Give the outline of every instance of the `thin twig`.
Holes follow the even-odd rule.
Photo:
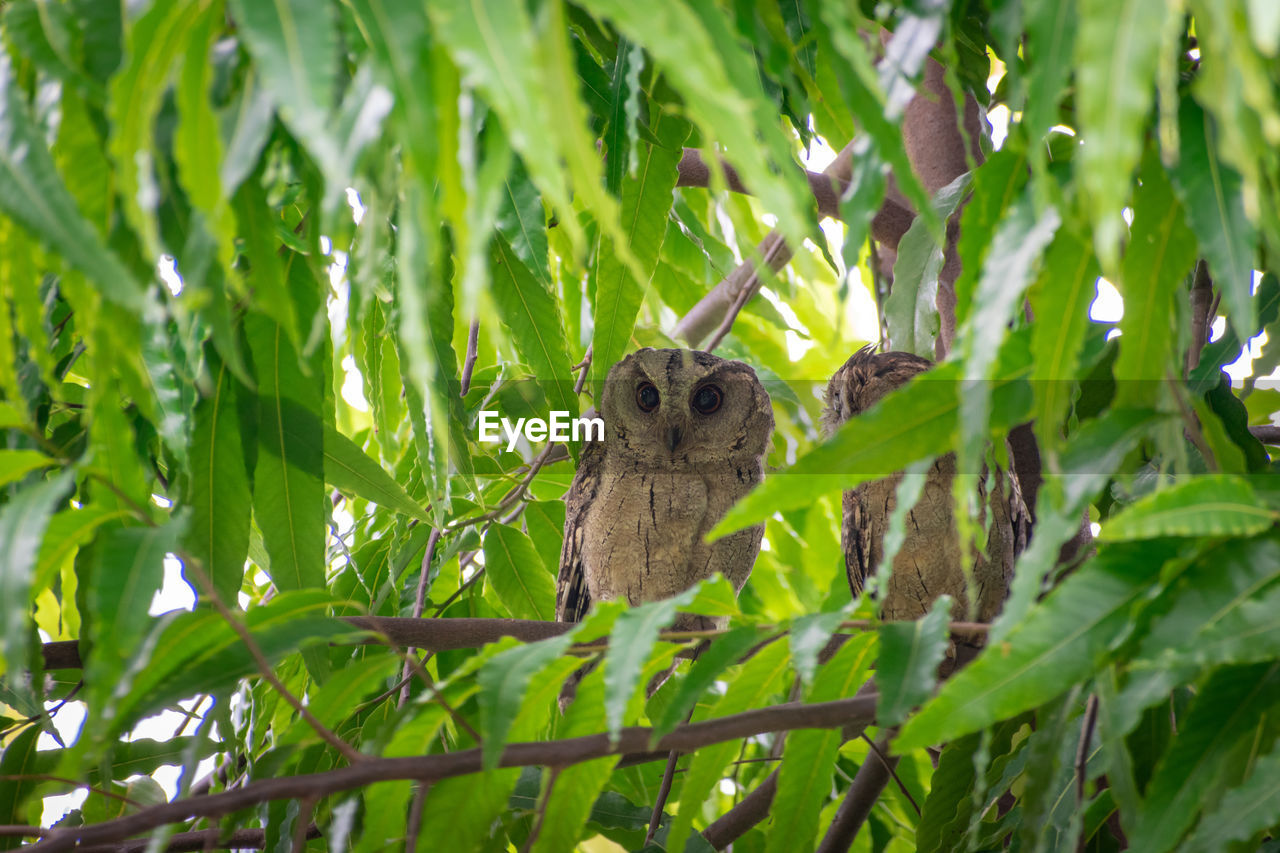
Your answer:
[[[416,850],[418,838],[421,828],[422,820],[426,797],[432,783],[428,781],[422,781],[415,786],[406,831],[406,838],[405,851]]]
[[[646,836],[642,847],[648,847],[653,840],[660,825],[666,803],[670,793],[680,753],[673,750],[669,754],[655,802],[652,811]]]
[[[198,561],[187,554],[183,554],[183,561],[190,571],[193,578],[202,587],[201,591],[241,640],[253,659],[262,677],[299,715],[316,734],[353,764],[364,761],[369,758],[341,739],[309,711],[306,707],[276,676],[270,663],[246,626],[228,609],[214,589],[211,581]]]
[[[1098,710],[1098,699],[1096,693],[1091,693],[1088,698],[1081,729],[1081,734],[1075,757],[1076,785],[1077,804],[1082,808],[1084,804],[1088,753],[1089,745],[1092,739],[1097,720]]]
[[[896,761],[891,763],[889,759],[875,742],[864,733],[860,736],[867,744],[871,752],[875,754],[884,765],[886,769],[891,775],[901,792],[919,817],[921,813],[921,809],[902,780],[896,772]]]
[[[425,605],[427,589],[427,582],[430,575],[430,568],[441,533],[439,528],[433,527],[430,533],[421,565],[413,611],[413,618],[421,618]],[[403,707],[409,698],[409,687],[407,681],[410,669],[407,659],[402,669],[402,678],[406,680],[396,707]]]
[[[540,795],[534,824],[527,839],[521,849],[521,853],[529,853],[533,848],[534,844],[539,836],[545,820],[549,802],[553,789],[561,770],[560,766],[550,766],[547,783]]]
[[[474,367],[478,354],[478,333],[479,323],[478,319],[473,319],[469,329],[466,353],[460,379],[460,396],[464,397],[469,393]]]
[[[313,825],[310,819],[314,811],[317,800],[315,797],[307,797],[300,801],[292,843],[291,853],[301,853],[305,850],[310,829]]]

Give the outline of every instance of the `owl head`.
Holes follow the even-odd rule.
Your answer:
[[[874,345],[869,345],[854,353],[831,378],[826,389],[826,403],[822,420],[828,434],[834,431],[840,424],[870,408],[889,392],[903,385],[911,378],[928,370],[933,365],[929,360],[908,352],[896,351],[876,354]]]
[[[759,460],[767,452],[774,425],[770,398],[751,366],[695,350],[642,348],[616,363],[607,374],[601,405],[609,453],[650,467],[678,470],[733,460]]]

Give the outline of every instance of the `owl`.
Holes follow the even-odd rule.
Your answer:
[[[556,618],[563,621],[580,621],[594,601],[624,598],[633,605],[673,596],[720,571],[740,591],[747,579],[759,550],[764,525],[747,528],[707,544],[703,538],[735,502],[761,481],[773,427],[770,397],[750,366],[699,351],[644,348],[629,355],[609,369],[599,405],[605,427],[603,440],[584,443],[577,472],[568,493],[563,545],[557,585]],[[710,627],[707,620],[682,615],[676,624],[683,629]]]
[[[976,607],[970,607],[969,593],[961,567],[961,548],[953,517],[952,483],[957,469],[954,453],[939,457],[929,470],[919,500],[907,517],[905,539],[894,560],[888,589],[880,589],[881,615],[885,620],[913,620],[925,614],[936,598],[944,593],[952,596],[954,617],[963,619],[967,614],[983,622],[991,622],[1001,609],[1011,579],[1014,554],[1013,515],[1025,510],[1010,506],[1021,502],[1016,481],[997,469],[988,495],[985,469],[979,481],[979,522],[988,529],[987,552],[975,555],[973,574]],[[868,409],[887,394],[933,366],[929,360],[906,352],[875,353],[869,346],[855,353],[834,375],[827,386],[824,422],[830,431]],[[842,542],[848,579],[855,598],[883,558],[883,544],[901,473],[843,492]]]

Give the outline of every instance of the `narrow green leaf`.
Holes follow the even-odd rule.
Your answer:
[[[484,545],[486,576],[512,617],[548,621],[554,620],[555,602],[555,582],[540,558],[531,540],[516,528],[501,524],[492,524],[485,536]]]
[[[699,9],[681,4],[665,4],[660,15],[653,8],[619,0],[593,0],[585,5],[590,12],[607,17],[629,41],[643,46],[688,104],[688,114],[696,119],[705,139],[717,141],[766,210],[775,215],[785,236],[797,246],[804,236],[810,195],[793,164],[789,141],[782,132],[775,115],[768,116],[758,77],[748,54],[727,30],[727,25],[719,15],[699,13]]]
[[[270,3],[232,0],[231,7],[247,48],[252,55],[265,88],[275,103],[283,120],[300,143],[307,148],[325,173],[325,209],[331,211],[349,182],[350,176],[344,173],[344,156],[331,119],[336,99],[339,52],[339,40],[333,6],[327,3],[317,6],[304,0],[280,0]]]
[[[165,557],[175,549],[181,529],[174,523],[161,527],[133,527],[108,530],[94,545],[92,569],[81,583],[86,587],[87,612],[93,616],[86,625],[91,643],[85,673],[89,703],[96,711],[93,727],[99,731],[110,726],[115,714],[116,701],[130,685],[128,675],[146,655],[138,651],[154,621],[144,617],[162,583]]]
[[[1253,301],[1251,297],[1256,230],[1245,212],[1241,175],[1220,159],[1212,125],[1203,109],[1190,98],[1181,98],[1179,117],[1179,159],[1171,175],[1189,227],[1195,234],[1204,256],[1208,259],[1214,285],[1220,290],[1228,317],[1239,335],[1250,335],[1257,322]]]
[[[142,292],[139,284],[111,251],[104,247],[92,226],[84,219],[58,174],[39,130],[33,123],[22,95],[23,89],[15,78],[8,52],[0,52],[0,210],[100,286],[104,297],[130,309],[140,309]]]
[[[701,653],[677,686],[674,694],[653,726],[653,738],[655,742],[686,720],[702,696],[722,674],[726,668],[733,665],[751,648],[760,642],[762,635],[758,629],[748,626],[732,628],[728,633],[714,639],[710,647]]]
[[[432,796],[426,798],[422,816],[419,853],[428,853],[433,850],[479,850],[490,836],[493,824],[504,815],[512,792],[520,776],[520,768],[509,768],[487,772],[479,778],[472,776],[449,778],[432,783]]]
[[[667,837],[667,849],[682,850],[692,828],[693,820],[700,812],[701,805],[723,774],[725,768],[738,752],[739,744],[731,741],[701,749],[693,756],[683,783],[675,818]],[[780,689],[788,666],[787,647],[781,643],[773,643],[746,662],[723,696],[704,718],[711,719],[740,712],[763,705],[769,697]]]
[[[559,770],[547,798],[541,831],[533,849],[534,853],[552,853],[573,849],[580,839],[589,817],[594,819],[601,811],[597,801],[618,760],[618,756],[610,756],[596,760],[580,763]]]
[[[1185,720],[1179,720],[1178,735],[1155,769],[1137,824],[1129,835],[1131,848],[1161,853],[1172,848],[1194,821],[1206,796],[1222,771],[1234,744],[1255,728],[1262,716],[1273,714],[1276,703],[1280,701],[1280,662],[1271,661],[1240,667],[1227,667],[1216,671],[1202,687]]]
[[[916,834],[917,851],[924,853],[961,849],[961,840],[968,825],[968,817],[972,810],[972,798],[977,779],[974,770],[974,761],[980,747],[981,733],[973,733],[947,743],[938,759],[937,767],[930,780],[929,794],[923,806]]]
[[[1280,751],[1274,751],[1256,762],[1247,781],[1238,787],[1226,792],[1213,812],[1205,816],[1194,833],[1180,849],[1186,853],[1213,853],[1231,848],[1232,842],[1246,841],[1256,834],[1280,822]]]
[[[1170,544],[1158,541],[1142,546],[1113,546],[1103,550],[1060,585],[1022,621],[943,686],[938,695],[905,724],[894,748],[901,752],[950,740],[1045,702],[1062,691],[1062,686],[1085,678],[1097,666],[1097,658],[1131,627],[1130,609],[1149,592],[1149,585],[1174,550]]]
[[[988,424],[991,414],[991,370],[995,366],[1004,331],[1022,305],[1025,289],[1031,282],[1042,253],[1049,244],[1061,221],[1056,209],[1051,207],[1037,213],[1029,196],[1024,194],[1011,205],[994,233],[973,299],[972,311],[958,337],[957,346],[963,357],[965,379],[979,381],[956,386],[959,397],[959,442],[957,448],[957,469],[961,474],[981,470],[979,460],[988,435]]]
[[[0,449],[0,486],[20,480],[29,473],[38,469],[55,465],[55,461],[40,451],[32,450],[16,450]]]
[[[985,268],[982,262],[988,250],[997,227],[1009,205],[1016,199],[1026,180],[1025,159],[1008,148],[995,153],[973,173],[972,194],[962,215],[957,252],[965,262],[955,285],[956,299],[956,323],[961,326],[967,320],[980,275]]]
[[[51,479],[30,485],[11,497],[0,509],[0,542],[7,543],[0,551],[0,605],[3,609],[3,659],[7,673],[26,667],[30,617],[30,584],[46,529],[60,502],[64,500],[74,480],[74,469],[67,469]]]
[[[795,669],[805,686],[812,684],[818,665],[818,655],[825,647],[831,636],[840,626],[847,616],[842,610],[833,612],[813,614],[797,618],[792,624],[788,639]]]
[[[1144,160],[1140,175],[1142,183],[1134,199],[1134,218],[1131,237],[1124,257],[1121,290],[1125,303],[1125,312],[1120,324],[1121,333],[1120,352],[1114,367],[1118,402],[1150,402],[1166,378],[1167,366],[1174,357],[1174,301],[1180,285],[1195,259],[1195,237],[1185,223],[1183,213],[1153,149]]]
[[[653,648],[662,629],[670,626],[676,617],[677,609],[686,607],[696,595],[696,587],[669,599],[647,603],[628,609],[618,617],[610,634],[610,638],[604,661],[605,701],[605,715],[608,733],[612,742],[616,742],[623,724],[627,706],[638,689],[643,691],[647,685],[638,681],[641,671]]]
[[[565,652],[573,641],[572,634],[565,634],[551,639],[525,644],[504,640],[503,645],[510,646],[487,661],[475,676],[479,686],[480,722],[484,767],[487,772],[495,769],[505,747],[507,734],[520,709],[530,682]]]
[[[563,501],[527,501],[525,505],[524,516],[529,535],[548,572],[553,574],[558,573],[561,549],[562,551],[565,508]]]
[[[1061,429],[1072,398],[1079,357],[1089,322],[1088,309],[1093,298],[1098,269],[1092,250],[1086,241],[1068,229],[1060,229],[1048,251],[1039,279],[1030,294],[1030,305],[1035,318],[1032,335],[1033,368],[1032,385],[1035,398],[1035,430],[1043,453],[1055,455],[1062,442]]]
[[[578,412],[578,401],[572,390],[574,383],[569,350],[558,302],[553,294],[536,280],[525,264],[521,262],[503,235],[494,235],[492,247],[492,296],[521,358],[533,371],[534,376],[547,398],[551,410],[565,411],[575,418]]]
[[[548,248],[545,211],[537,188],[529,178],[522,162],[517,158],[507,176],[503,198],[499,211],[496,226],[516,255],[544,287],[551,290],[551,283],[547,268]]]
[[[1020,124],[1029,137],[1027,151],[1037,172],[1044,171],[1047,147],[1042,141],[1052,126],[1058,124],[1058,110],[1060,99],[1070,79],[1072,54],[1074,50],[1079,18],[1076,0],[1032,0],[1027,6],[1025,14],[1026,25],[1027,87],[1026,104]]]
[[[893,274],[893,287],[884,307],[885,320],[889,330],[890,348],[897,351],[907,351],[931,359],[935,357],[935,341],[940,325],[936,303],[938,277],[944,262],[943,250],[934,236],[934,230],[924,217],[917,217],[899,242]],[[933,199],[933,207],[942,221],[949,218],[968,191],[971,174],[966,172],[938,192]]]
[[[1207,664],[1230,663],[1248,663],[1280,656],[1280,626],[1273,617],[1280,602],[1280,586],[1276,586],[1275,577],[1280,568],[1280,541],[1274,535],[1251,541],[1241,547],[1242,553],[1228,553],[1228,558],[1245,563],[1242,567],[1253,581],[1217,611],[1202,626],[1194,644],[1184,650],[1190,659]],[[1226,575],[1225,567],[1206,554],[1205,562]]]
[[[399,483],[350,439],[325,423],[323,439],[325,481],[339,490],[422,521],[429,521],[430,517],[409,495]]]
[[[126,27],[126,64],[112,80],[108,109],[111,131],[109,152],[115,167],[113,177],[119,188],[119,196],[126,219],[141,239],[147,256],[157,259],[162,252],[156,206],[161,196],[157,190],[153,162],[158,159],[154,126],[183,51],[188,45],[190,30],[200,22],[202,7],[192,0],[177,0],[153,5]]]
[[[1150,539],[1165,536],[1249,536],[1272,528],[1279,520],[1276,512],[1260,504],[1249,482],[1241,477],[1226,475],[1196,475],[1177,485],[1156,492],[1136,502],[1106,522],[1099,537],[1103,541]]]
[[[198,404],[194,413],[189,459],[190,471],[187,502],[191,513],[183,543],[189,555],[199,561],[201,569],[212,583],[215,592],[226,606],[237,607],[237,593],[241,586],[248,549],[251,509],[250,473],[243,443],[239,396],[244,391],[233,378],[228,368],[214,357],[210,363],[213,385],[211,393]]]
[[[881,649],[876,678],[880,699],[877,708],[877,722],[885,726],[898,724],[918,705],[925,701],[932,692],[937,680],[937,668],[944,656],[949,642],[949,618],[952,601],[948,595],[938,597],[925,616],[913,622],[890,622],[881,625],[879,631]]]
[[[254,512],[271,560],[271,578],[281,591],[324,587],[325,519],[325,499],[323,482],[322,375],[314,358],[310,360],[311,375],[304,373],[297,354],[283,328],[260,314],[250,313],[245,320],[246,334],[252,351],[259,393],[258,418],[259,449],[254,474]]]
[[[138,719],[184,697],[220,690],[257,671],[256,663],[233,630],[218,613],[203,608],[194,612],[179,611],[148,622],[150,634],[125,673],[131,688],[118,704],[111,728],[102,735],[113,740],[117,734]],[[343,621],[326,615],[339,602],[323,590],[307,590],[281,593],[264,605],[247,610],[244,619],[262,653],[270,663],[306,647],[362,636],[364,632]]]
[[[0,758],[0,821],[8,825],[28,825],[23,802],[32,794],[38,783],[35,767],[38,761],[37,740],[43,729],[38,725],[30,725],[6,744]],[[22,846],[22,839],[18,836],[0,837],[0,849],[13,849]]]
[[[56,572],[63,568],[69,558],[83,545],[91,539],[99,527],[110,522],[129,518],[130,512],[120,509],[109,509],[91,504],[77,509],[71,509],[54,514],[50,520],[41,543],[32,590],[38,592],[49,586]]]
[[[402,663],[396,656],[377,652],[363,660],[350,661],[315,691],[308,694],[307,708],[315,719],[332,731],[336,730],[358,710],[361,703],[370,695],[384,691],[390,679],[398,673]],[[276,742],[282,746],[294,746],[320,742],[319,737],[311,723],[299,717],[288,728],[281,731]]]
[[[657,263],[667,227],[683,144],[690,132],[690,123],[680,116],[663,112],[651,119],[652,127],[662,144],[651,144],[641,156],[636,178],[623,183],[621,208],[625,246],[641,268],[642,277],[637,277],[619,255],[619,246],[602,234],[595,256],[593,271],[595,300],[591,374],[593,382],[602,383],[608,371],[630,348],[631,335],[650,278]]]
[[[1086,144],[1080,147],[1075,158],[1093,223],[1095,244],[1104,272],[1111,275],[1116,268],[1125,228],[1120,212],[1128,199],[1134,169],[1138,165],[1143,145],[1142,128],[1152,102],[1164,21],[1173,11],[1163,0],[1079,0],[1080,23],[1075,53],[1077,87],[1076,107]],[[1126,318],[1135,309],[1127,304]]]
[[[767,839],[766,851],[784,851],[813,849],[819,826],[820,812],[831,789],[837,753],[844,736],[838,729],[794,731],[788,734],[779,771],[777,792],[771,811],[775,818]],[[848,640],[822,669],[814,682],[808,701],[823,702],[852,696],[869,672],[876,643],[875,634],[867,633]]]

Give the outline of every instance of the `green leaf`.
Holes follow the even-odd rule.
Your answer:
[[[1256,230],[1245,212],[1242,182],[1240,174],[1221,160],[1211,124],[1201,107],[1189,98],[1181,98],[1179,117],[1179,160],[1172,172],[1173,184],[1186,215],[1186,223],[1195,234],[1202,252],[1208,260],[1214,284],[1221,292],[1227,315],[1239,335],[1250,336],[1257,323],[1253,301],[1251,297]]]
[[[605,717],[611,742],[617,742],[628,704],[638,688],[643,690],[646,685],[637,682],[644,664],[648,659],[662,629],[670,626],[676,617],[677,609],[686,607],[696,595],[696,587],[674,597],[633,607],[622,613],[614,623],[604,661],[605,701]]]
[[[150,634],[126,673],[130,689],[117,706],[112,727],[102,734],[110,739],[138,719],[177,700],[200,693],[214,693],[257,671],[256,663],[235,632],[218,613],[203,609],[192,612],[178,612],[149,621]],[[265,659],[272,662],[306,647],[360,637],[365,634],[348,623],[325,615],[339,602],[323,590],[307,590],[281,593],[264,605],[250,609],[243,617]]]
[[[325,499],[323,479],[322,375],[315,358],[309,360],[310,374],[304,373],[297,353],[282,327],[260,314],[250,313],[245,320],[246,334],[252,351],[258,386],[258,452],[254,475],[254,513],[270,558],[270,575],[281,591],[323,587],[325,570]]]
[[[487,579],[512,617],[548,621],[554,620],[555,596],[555,583],[552,576],[544,565],[529,537],[514,527],[496,523],[491,525],[484,539],[485,566]]]
[[[845,423],[832,437],[803,456],[792,467],[772,474],[764,483],[736,504],[707,537],[713,539],[763,520],[777,512],[810,504],[820,495],[836,492],[895,473],[919,459],[941,455],[951,450],[955,441],[962,365],[952,362],[942,364],[887,396],[869,410]],[[1029,409],[1029,395],[1024,379],[1031,367],[1025,332],[1012,335],[1005,345],[991,383],[992,430],[1020,424]]]
[[[683,782],[675,817],[667,838],[667,850],[682,850],[692,828],[693,818],[700,813],[701,805],[723,774],[725,768],[738,752],[739,746],[735,740],[699,749],[693,756]],[[788,667],[787,647],[781,643],[772,643],[746,662],[723,696],[703,719],[711,719],[737,713],[763,705],[770,696],[779,690]]]
[[[237,594],[241,586],[248,549],[251,509],[250,473],[244,447],[240,412],[243,389],[233,378],[228,368],[214,357],[210,363],[213,385],[210,394],[196,406],[189,454],[190,476],[188,482],[187,504],[193,510],[182,542],[190,557],[197,560],[221,601],[229,607],[238,606]]]
[[[507,734],[520,709],[530,682],[536,676],[540,676],[548,666],[565,652],[573,641],[573,634],[563,635],[534,643],[520,644],[513,640],[504,640],[503,644],[509,646],[486,662],[475,677],[479,686],[480,722],[484,770],[490,771],[496,768],[505,747]]]
[[[798,730],[788,734],[779,771],[777,792],[771,809],[774,819],[768,835],[766,851],[812,850],[819,826],[819,815],[826,797],[831,790],[836,759],[843,735],[838,729]],[[814,682],[808,701],[825,702],[851,696],[868,674],[874,654],[876,636],[871,632],[849,639],[822,669]]]
[[[0,551],[0,605],[3,609],[3,658],[6,672],[16,671],[26,666],[29,633],[31,629],[30,604],[30,584],[46,528],[58,506],[66,497],[75,477],[74,469],[67,469],[51,479],[30,485],[13,495],[0,509],[0,542],[7,543]]]
[[[1280,662],[1271,661],[1241,667],[1228,667],[1215,671],[1198,692],[1198,697],[1185,719],[1179,721],[1178,734],[1158,765],[1148,787],[1137,825],[1128,834],[1132,848],[1159,853],[1171,849],[1191,825],[1220,773],[1224,771],[1233,746],[1254,729],[1263,715],[1271,715],[1280,699]]]
[[[548,249],[546,215],[537,187],[530,180],[522,163],[517,158],[506,178],[505,189],[496,224],[497,229],[515,254],[546,289],[550,290],[551,284],[547,269],[548,261]]]
[[[1027,58],[1027,96],[1021,126],[1028,137],[1027,152],[1037,173],[1044,171],[1047,148],[1041,141],[1058,122],[1059,101],[1070,79],[1072,54],[1075,46],[1079,17],[1076,0],[1034,0],[1026,5],[1025,17],[1027,34],[1024,54]]]
[[[1141,438],[1164,418],[1157,413],[1146,409],[1117,408],[1094,420],[1072,433],[1060,461],[1060,476],[1045,478],[1037,502],[1035,535],[1026,550],[1018,557],[1009,596],[987,639],[989,646],[1003,642],[1007,633],[1021,622],[1039,599],[1044,578],[1056,566],[1060,547],[1079,532],[1082,514],[1090,500],[1107,485],[1113,473]]]
[[[943,248],[935,238],[935,230],[925,217],[916,217],[898,244],[893,273],[893,287],[884,306],[885,321],[889,330],[890,348],[897,351],[908,351],[932,360],[935,356],[935,341],[940,325],[936,303],[938,277],[944,262]],[[933,208],[944,222],[950,217],[968,191],[972,173],[966,172],[938,191],[933,200]]]
[[[112,252],[103,246],[92,226],[84,219],[58,174],[38,128],[34,125],[22,96],[22,87],[15,78],[8,52],[0,52],[0,211],[20,224],[44,244],[98,284],[104,297],[130,309],[141,309],[141,286]]]
[[[530,367],[552,410],[569,412],[571,418],[578,415],[578,400],[573,391],[574,380],[568,345],[558,303],[554,295],[534,278],[525,264],[519,260],[503,235],[494,235],[492,250],[492,295],[501,317],[522,360]]]
[[[748,625],[732,629],[724,635],[715,638],[709,647],[700,654],[687,673],[680,681],[660,717],[654,721],[652,741],[656,742],[687,719],[704,693],[709,689],[728,667],[738,662],[747,651],[760,642],[762,636],[760,630]]]
[[[231,7],[245,44],[255,61],[262,83],[276,105],[282,119],[296,138],[312,155],[325,173],[325,210],[331,212],[350,180],[340,143],[334,132],[333,107],[336,101],[339,48],[338,30],[332,6],[328,4],[315,5],[303,0],[279,0],[271,3],[231,0]]]
[[[1180,285],[1195,259],[1195,238],[1185,224],[1183,214],[1154,150],[1144,160],[1140,176],[1142,184],[1135,196],[1132,233],[1124,259],[1121,291],[1126,305],[1121,324],[1120,352],[1114,367],[1118,401],[1123,402],[1147,402],[1157,399],[1156,391],[1163,383],[1174,354],[1174,301]]]
[[[386,654],[384,650],[375,650],[368,658],[349,661],[321,686],[307,695],[307,707],[312,716],[331,731],[335,731],[358,711],[362,702],[372,694],[380,693],[387,688],[389,680],[399,673],[401,662],[395,655]],[[299,717],[290,726],[279,733],[276,743],[281,746],[295,746],[321,742],[311,723]]]
[[[43,453],[35,450],[16,450],[0,449],[0,487],[22,479],[29,473],[38,469],[55,465],[55,461]]]
[[[108,530],[95,545],[93,568],[83,580],[89,612],[93,617],[88,624],[91,647],[85,667],[85,679],[90,688],[90,704],[105,721],[113,716],[112,699],[129,686],[125,673],[153,622],[141,615],[146,614],[163,581],[165,557],[175,548],[180,529],[175,523],[161,527],[134,527]]]
[[[54,576],[79,547],[90,540],[99,527],[110,522],[126,519],[131,515],[127,510],[103,508],[91,504],[78,509],[71,509],[54,514],[50,520],[41,543],[35,578],[32,588],[35,593],[48,587]]]
[[[1098,269],[1093,253],[1086,240],[1064,228],[1059,230],[1048,252],[1039,277],[1030,294],[1030,305],[1035,318],[1032,334],[1034,411],[1036,435],[1043,453],[1055,454],[1062,443],[1062,426],[1071,402],[1080,355],[1089,323],[1088,310],[1094,295]]]
[[[1280,602],[1280,588],[1275,581],[1280,559],[1280,541],[1273,535],[1246,543],[1228,543],[1226,560],[1244,563],[1245,576],[1253,581],[1241,589],[1203,624],[1195,638],[1195,643],[1184,650],[1190,659],[1208,664],[1225,663],[1247,663],[1266,660],[1280,655],[1280,628],[1274,619],[1275,609]],[[1205,563],[1225,576],[1225,565],[1206,555]],[[1238,569],[1231,574],[1240,575]]]
[[[1096,667],[1098,658],[1132,627],[1130,619],[1132,607],[1149,593],[1149,585],[1173,553],[1170,543],[1159,541],[1141,546],[1110,546],[1069,577],[998,642],[992,641],[980,657],[945,683],[937,696],[905,723],[894,747],[899,753],[950,740],[1039,705],[1062,692],[1064,687],[1087,677]]]
[[[1186,853],[1213,853],[1231,848],[1232,842],[1245,841],[1280,821],[1280,751],[1274,751],[1256,762],[1247,781],[1238,787],[1226,792],[1212,813],[1206,815],[1193,834],[1180,849]]]
[[[596,801],[618,761],[617,755],[577,764],[559,770],[550,791],[544,794],[546,801],[542,830],[533,848],[534,853],[553,853],[573,849],[583,834],[583,830],[589,817],[594,819],[601,811]]]
[[[889,622],[881,625],[879,631],[881,649],[877,669],[876,681],[880,694],[877,710],[877,723],[884,726],[896,725],[906,718],[912,709],[924,702],[932,692],[937,679],[937,668],[944,656],[949,643],[949,618],[952,600],[944,594],[938,598],[924,617],[912,622]]]
[[[619,246],[602,234],[596,251],[593,269],[595,323],[592,344],[593,357],[591,372],[594,387],[599,388],[610,368],[629,350],[632,331],[665,237],[683,144],[690,134],[689,122],[674,113],[659,112],[652,120],[652,126],[662,144],[650,144],[641,158],[636,178],[623,183],[621,204],[625,248],[636,260],[644,276],[638,278],[621,258]]]
[[[697,123],[704,138],[720,144],[746,185],[751,187],[763,207],[777,217],[781,231],[796,246],[805,235],[809,194],[791,155],[791,142],[782,132],[761,91],[758,74],[748,54],[729,32],[722,16],[684,4],[663,4],[661,14],[654,14],[655,9],[620,0],[591,0],[584,8],[609,20],[629,41],[643,46],[687,104],[687,112]]]
[[[788,642],[797,674],[805,686],[812,684],[818,665],[818,656],[832,636],[847,616],[842,610],[835,612],[812,614],[794,619],[788,637]]]
[[[1076,108],[1086,143],[1077,150],[1075,160],[1094,226],[1095,245],[1105,273],[1110,274],[1116,267],[1125,228],[1120,212],[1128,199],[1133,173],[1142,153],[1142,128],[1151,105],[1164,23],[1173,10],[1162,0],[1079,0],[1080,21],[1075,53],[1077,77]],[[1135,309],[1127,304],[1126,317]]]
[[[112,79],[108,109],[111,131],[109,152],[115,167],[113,177],[119,188],[119,196],[126,219],[141,238],[146,256],[157,259],[163,250],[160,239],[157,209],[161,194],[157,191],[153,163],[159,158],[154,127],[172,76],[188,43],[190,31],[201,21],[201,4],[186,0],[153,5],[127,27],[125,65]]]
[[[508,768],[486,772],[482,777],[467,776],[442,779],[431,784],[431,796],[426,798],[421,820],[422,833],[420,851],[439,850],[479,850],[490,835],[493,824],[503,816],[512,792],[520,775],[520,768]]]
[[[1273,528],[1279,515],[1261,504],[1248,481],[1240,477],[1227,475],[1196,475],[1175,486],[1160,490],[1134,503],[1106,522],[1098,538],[1104,541],[1151,539],[1164,536],[1249,536]]]
[[[325,423],[323,438],[325,481],[339,490],[421,521],[430,521],[430,516],[409,495],[399,483],[350,439]]]
[[[930,780],[929,794],[923,806],[916,834],[917,850],[921,853],[962,849],[961,842],[968,825],[968,818],[973,808],[972,799],[977,780],[974,763],[980,747],[981,733],[973,733],[947,743],[937,761],[937,767]]]
[[[0,757],[0,822],[9,825],[24,825],[28,824],[23,806],[26,799],[32,794],[38,783],[37,779],[33,777],[39,754],[36,750],[37,740],[42,730],[39,725],[30,725],[7,743]],[[21,846],[21,836],[0,837],[0,849],[13,849]]]
[[[972,194],[961,216],[960,236],[957,245],[957,252],[965,262],[955,284],[957,324],[961,325],[967,320],[980,275],[985,268],[983,261],[999,223],[1004,217],[1006,209],[1018,196],[1025,183],[1026,167],[1024,158],[1009,148],[995,153],[973,173]]]

